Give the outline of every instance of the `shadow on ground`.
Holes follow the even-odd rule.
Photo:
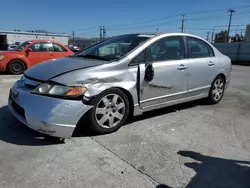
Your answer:
[[[132,123],[134,121],[140,121],[142,120],[151,118],[159,116],[166,114],[173,113],[179,111],[180,111],[191,108],[198,106],[211,105],[207,100],[203,99],[201,100],[193,101],[176,105],[155,110],[147,112],[146,111],[143,115],[135,117],[132,119]]]
[[[194,101],[181,104],[168,107],[160,109],[147,112],[142,115],[134,117],[130,117],[126,125],[129,125],[134,122],[142,121],[146,119],[148,119],[166,114],[173,113],[177,111],[186,110],[184,109],[192,108],[198,105],[208,105],[210,104],[206,101],[208,100],[196,100],[198,101]],[[89,128],[89,122],[86,116],[84,116],[79,122],[74,132],[73,137],[98,136],[100,136],[92,132]]]
[[[196,161],[191,163],[184,163],[185,166],[194,170],[196,174],[192,179],[185,187],[188,188],[208,188],[206,187],[213,188],[250,188],[250,182],[249,180],[250,176],[250,162],[246,161],[242,161],[226,159],[209,156],[204,155],[191,151],[179,151],[178,154],[183,157],[188,157]],[[155,188],[170,188],[169,186],[161,184]]]
[[[58,144],[63,143],[58,140],[58,139],[46,136],[36,132],[30,129],[20,122],[12,115],[7,106],[4,106],[0,108],[0,141],[17,145],[23,145],[34,146],[47,145]]]
[[[43,135],[32,130],[20,122],[12,115],[7,106],[0,107],[0,140],[9,143],[19,145],[30,145],[34,146],[39,145],[47,145],[63,143],[59,139]],[[194,107],[197,105],[207,105],[205,101],[201,100],[201,101],[190,102],[161,109],[148,112],[140,116],[132,118],[128,121],[128,125],[133,122],[140,121],[158,116],[190,108]],[[97,134],[93,133],[88,127],[89,122],[85,116],[79,122],[74,132],[73,137],[82,137],[97,136]]]

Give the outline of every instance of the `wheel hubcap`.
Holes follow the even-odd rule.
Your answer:
[[[21,67],[19,64],[16,64],[13,66],[13,70],[16,72],[20,71]]]
[[[103,97],[98,104],[95,111],[95,117],[97,122],[101,127],[106,128],[111,128],[117,126],[123,118],[124,117],[125,109],[125,105],[124,101],[119,95],[115,94],[110,94]]]
[[[220,100],[223,94],[224,90],[224,81],[220,79],[217,79],[214,84],[213,88],[212,93],[214,100],[216,100],[216,101]]]

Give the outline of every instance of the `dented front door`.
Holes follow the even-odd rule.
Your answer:
[[[167,106],[175,101],[186,97],[187,93],[187,68],[185,62],[186,62],[184,52],[184,45],[183,41],[181,37],[169,37],[160,40],[155,43],[146,49],[145,53],[145,63],[141,63],[139,66],[140,78],[140,107],[145,111]]]

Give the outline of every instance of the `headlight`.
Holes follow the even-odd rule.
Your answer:
[[[5,57],[3,55],[0,55],[0,60],[1,60]]]
[[[32,93],[37,94],[51,96],[53,96],[65,98],[76,98],[84,94],[87,90],[87,88],[82,86],[72,86],[72,87],[60,85],[57,85],[45,83],[36,87],[32,92]]]

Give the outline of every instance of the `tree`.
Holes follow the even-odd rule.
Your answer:
[[[218,33],[216,33],[215,38],[215,43],[224,43],[226,39],[227,35],[227,31],[225,30],[224,32],[223,30]]]

